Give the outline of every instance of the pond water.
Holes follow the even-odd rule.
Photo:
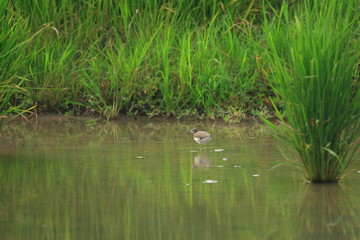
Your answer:
[[[203,123],[172,120],[124,118],[118,121],[102,122],[91,119],[82,119],[47,116],[35,120],[13,123],[0,133],[0,239],[123,239],[128,240],[177,239],[182,240],[197,239],[201,240],[232,239],[360,239],[360,187],[359,162],[350,165],[350,172],[340,184],[307,184],[291,158],[286,160],[278,151],[275,142],[258,128],[233,126],[219,123],[207,122]],[[191,135],[186,133],[193,127],[205,129],[215,136],[203,151]],[[290,164],[275,165],[280,162],[286,162]]]

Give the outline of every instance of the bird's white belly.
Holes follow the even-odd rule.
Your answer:
[[[211,136],[204,138],[194,137],[194,139],[197,143],[202,144],[206,144],[210,141],[212,137]]]

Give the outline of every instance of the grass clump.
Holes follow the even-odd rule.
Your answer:
[[[360,104],[359,79],[353,76],[354,70],[358,63],[359,55],[359,41],[354,35],[359,29],[356,24],[359,19],[355,9],[355,1],[317,0],[313,1],[305,1],[303,6],[296,11],[294,15],[290,14],[286,5],[284,4],[277,19],[273,21],[265,22],[264,30],[269,49],[269,58],[272,68],[271,87],[280,100],[284,111],[276,111],[283,124],[279,126],[271,125],[281,139],[292,146],[297,152],[304,167],[306,178],[312,182],[338,182],[349,164],[354,158],[359,142],[356,142],[360,132]]]

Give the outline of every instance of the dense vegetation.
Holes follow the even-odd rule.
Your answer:
[[[0,34],[0,101],[1,116],[7,116],[11,113],[20,113],[24,110],[36,106],[36,111],[52,111],[78,115],[86,113],[95,113],[112,119],[120,114],[173,115],[177,116],[190,115],[202,117],[220,117],[226,120],[239,119],[247,114],[269,116],[271,105],[269,98],[273,93],[268,86],[270,68],[265,52],[267,45],[264,40],[263,26],[264,16],[276,18],[283,1],[277,0],[268,1],[265,5],[262,0],[224,1],[165,1],[91,0],[83,1],[67,0],[49,1],[27,0],[0,2],[1,29]],[[273,25],[285,30],[291,23]],[[299,5],[291,4],[288,8],[297,9]],[[278,44],[282,44],[282,40],[277,38]]]
[[[228,1],[167,1],[91,0],[83,1],[67,0],[49,1],[27,0],[2,1],[0,6],[1,26],[0,36],[1,56],[0,68],[1,88],[1,115],[5,116],[35,106],[37,111],[54,111],[62,113],[78,115],[92,113],[99,114],[107,118],[113,118],[121,114],[172,115],[179,116],[188,115],[200,117],[242,118],[247,114],[268,114],[271,107],[268,97],[272,94],[267,85],[269,68],[265,56],[262,30],[263,14],[260,0]],[[279,8],[281,1],[273,0],[272,7]],[[273,15],[272,8],[268,4],[269,14]]]

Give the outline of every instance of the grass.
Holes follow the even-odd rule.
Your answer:
[[[293,14],[289,12],[287,6],[283,5],[278,17],[274,20],[265,22],[264,30],[269,49],[268,53],[272,68],[271,86],[280,100],[284,111],[276,111],[282,123],[280,127],[270,123],[280,139],[294,148],[303,164],[306,177],[310,182],[339,182],[347,167],[354,159],[359,144],[358,139],[360,131],[360,95],[358,77],[353,75],[358,64],[360,46],[359,41],[354,35],[359,29],[357,25],[359,18],[355,11],[356,1],[341,2],[332,0],[328,1],[315,0],[317,1],[305,1],[303,6]],[[285,22],[285,27],[280,26]]]
[[[4,83],[14,71],[17,75],[13,82],[27,91],[21,98],[16,93],[11,97],[13,105],[27,108],[36,105],[38,111],[52,111],[75,115],[93,113],[109,118],[115,118],[122,114],[171,115],[180,117],[186,115],[215,118],[242,112],[250,113],[255,109],[261,111],[264,106],[263,101],[269,93],[258,66],[258,56],[263,55],[264,51],[256,41],[262,36],[259,30],[261,1],[248,0],[241,3],[230,1],[193,1],[182,3],[159,1],[110,1],[94,0],[82,1],[64,0],[51,3],[47,1],[28,1],[21,0],[3,3],[2,28],[7,30],[1,32],[3,44],[20,44],[17,51],[13,51],[9,48],[2,48],[3,68],[8,75],[2,77]],[[13,39],[5,37],[12,32]],[[7,68],[9,64],[17,69]],[[277,6],[280,1],[272,1]],[[10,54],[15,55],[5,59]],[[1,111],[5,113],[5,107]]]
[[[0,47],[1,51],[0,58],[0,128],[2,126],[15,117],[29,112],[34,106],[26,106],[26,103],[19,102],[28,97],[28,91],[23,86],[27,80],[22,76],[21,71],[29,62],[28,56],[26,53],[26,48],[30,43],[43,29],[41,29],[36,32],[31,34],[27,26],[29,19],[27,18],[23,18],[15,11],[7,11],[5,2],[0,3],[0,29],[5,29],[8,31],[1,31],[0,36]]]

